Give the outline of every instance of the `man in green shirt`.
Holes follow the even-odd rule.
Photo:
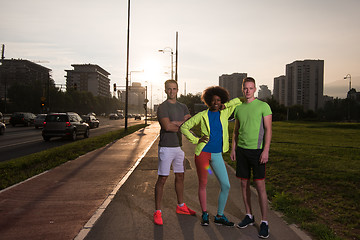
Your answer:
[[[255,223],[255,219],[252,213],[250,183],[251,171],[258,194],[262,218],[258,237],[263,238],[269,238],[269,230],[267,218],[268,210],[266,189],[265,186],[265,166],[268,161],[269,151],[272,134],[272,113],[268,104],[257,99],[254,95],[256,91],[255,79],[248,77],[243,80],[242,86],[245,99],[245,102],[237,107],[234,112],[235,122],[232,144],[231,159],[236,162],[236,176],[241,179],[241,185],[243,198],[246,210],[246,215],[242,222],[236,225],[240,228],[244,228]]]

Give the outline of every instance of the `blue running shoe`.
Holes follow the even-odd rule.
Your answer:
[[[204,226],[208,226],[209,224],[209,216],[207,212],[203,212],[202,216],[202,220],[201,225]]]

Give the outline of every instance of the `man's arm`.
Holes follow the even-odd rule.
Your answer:
[[[233,132],[232,143],[232,147],[230,156],[232,161],[236,161],[236,149],[238,141],[239,129],[239,120],[237,119],[236,118]]]
[[[178,132],[180,125],[192,116],[190,114],[186,114],[188,115],[185,115],[183,121],[170,121],[170,119],[166,117],[159,120],[161,127],[162,128],[166,131],[174,132]]]
[[[187,120],[192,117],[190,116],[192,115],[188,114],[186,115],[185,115],[183,120],[181,121],[172,121],[170,122],[178,126],[179,127]]]
[[[263,164],[267,163],[268,162],[269,152],[272,135],[272,115],[269,115],[264,117],[265,136],[265,141],[263,151],[260,157],[260,163]]]
[[[166,130],[164,131],[174,132],[178,132],[179,128],[180,127],[176,124],[170,121],[171,120],[167,117],[163,117],[165,118],[160,118],[159,121],[160,124],[162,129]]]

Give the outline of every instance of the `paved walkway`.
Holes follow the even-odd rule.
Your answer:
[[[209,175],[208,192],[208,210],[210,214],[210,224],[207,228],[200,225],[201,214],[197,196],[197,180],[195,166],[193,160],[194,152],[194,146],[185,140],[183,148],[186,154],[185,195],[186,204],[199,213],[195,216],[178,215],[175,213],[176,201],[173,173],[169,178],[165,186],[163,205],[163,212],[164,226],[157,226],[153,224],[152,216],[154,208],[154,187],[157,177],[157,146],[159,127],[158,123],[152,123],[150,126],[104,147],[85,155],[20,184],[0,192],[0,233],[1,239],[75,239],[79,240],[130,239],[258,239],[257,235],[259,224],[243,229],[218,226],[212,223],[213,216],[216,212],[219,187],[216,179],[213,175]],[[270,239],[297,240],[311,239],[294,226],[288,226],[275,212],[271,211],[269,215],[270,229]],[[239,182],[232,169],[228,168],[231,188],[225,214],[231,221],[238,222],[244,217],[243,207]],[[253,193],[253,202],[256,220],[260,219],[257,198]]]

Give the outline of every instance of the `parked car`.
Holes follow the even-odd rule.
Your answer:
[[[0,135],[3,135],[5,133],[6,125],[2,122],[0,122]]]
[[[100,123],[98,119],[93,115],[85,115],[81,117],[83,118],[83,119],[87,124],[88,122],[89,127],[92,128],[97,128],[99,127],[99,123]]]
[[[114,113],[110,113],[109,115],[109,119],[111,120],[115,120],[119,119],[119,118],[118,114]]]
[[[90,129],[89,125],[76,113],[72,112],[65,113],[52,113],[47,115],[45,119],[44,126],[42,132],[43,139],[46,141],[49,141],[51,137],[69,137],[73,140],[77,140],[76,139],[78,135],[82,135],[86,138],[88,138],[90,133],[89,129]]]
[[[48,114],[38,114],[35,119],[34,122],[34,126],[37,130],[40,126],[42,128],[44,124],[45,119],[47,115]]]
[[[34,120],[36,117],[36,115],[32,113],[28,112],[14,112],[10,118],[10,123],[13,127],[18,124],[21,124],[25,126],[29,126],[34,124]]]
[[[134,116],[136,117],[133,119],[137,120],[141,120],[141,116],[142,115],[138,114]]]

